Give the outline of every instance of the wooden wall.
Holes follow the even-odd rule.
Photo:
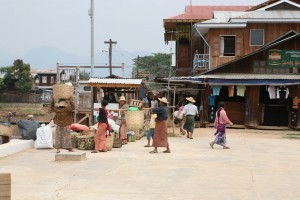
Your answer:
[[[211,48],[211,53],[212,57],[211,62],[211,66],[214,67],[225,63],[229,61],[245,55],[257,50],[261,46],[250,46],[250,29],[264,29],[264,44],[268,43],[279,37],[283,35],[289,31],[294,30],[297,32],[300,32],[300,23],[296,23],[278,24],[275,23],[271,24],[264,24],[248,24],[246,28],[228,29],[212,29],[205,35],[208,40]],[[236,56],[232,57],[220,57],[220,35],[231,35],[236,36],[236,47],[235,45]]]

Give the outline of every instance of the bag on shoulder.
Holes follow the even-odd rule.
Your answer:
[[[224,124],[218,124],[217,127],[217,133],[221,133],[224,134],[226,129],[226,125]]]
[[[180,120],[179,118],[175,118],[174,120],[174,124],[179,124]]]

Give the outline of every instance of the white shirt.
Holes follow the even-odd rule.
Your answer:
[[[183,112],[184,115],[194,115],[198,114],[198,110],[196,106],[194,104],[190,103],[186,105],[185,105],[182,112]]]

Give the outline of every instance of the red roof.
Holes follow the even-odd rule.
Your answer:
[[[172,19],[176,20],[177,19],[182,20],[186,19],[191,20],[197,20],[202,19],[200,20],[212,19],[213,17],[213,12],[216,11],[245,11],[251,8],[253,6],[186,6],[185,9],[185,13],[172,17],[166,19],[168,20],[172,20]]]

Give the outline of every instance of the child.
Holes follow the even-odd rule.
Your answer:
[[[148,142],[147,145],[143,146],[146,147],[151,147],[150,142],[151,138],[153,139],[154,132],[155,126],[155,121],[157,117],[157,114],[151,114],[150,123],[150,128],[148,132],[147,137]]]

